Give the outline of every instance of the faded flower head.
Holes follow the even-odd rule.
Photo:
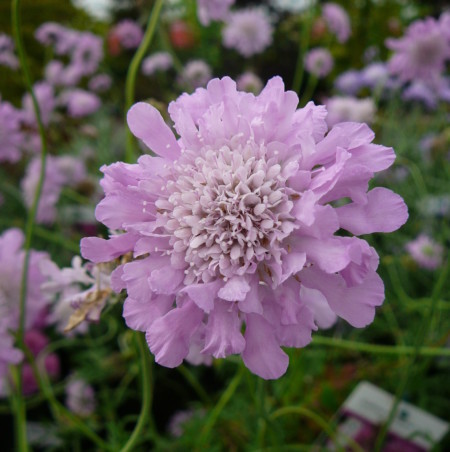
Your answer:
[[[395,52],[387,65],[391,73],[398,76],[403,81],[408,81],[418,79],[429,81],[438,78],[444,70],[446,61],[450,58],[450,35],[447,28],[448,24],[447,16],[443,14],[440,21],[430,17],[416,21],[408,27],[403,37],[398,39],[389,38],[386,42],[387,47]]]
[[[143,60],[142,65],[142,70],[143,74],[149,76],[153,75],[156,71],[166,71],[171,68],[173,64],[173,60],[171,55],[167,52],[156,52]]]
[[[192,60],[185,65],[179,79],[179,83],[187,87],[188,88],[193,89],[206,86],[206,85],[212,76],[212,71],[209,65],[205,62],[201,60]]]
[[[14,54],[14,42],[11,37],[3,33],[0,33],[0,66],[6,66],[12,69],[17,69],[19,66],[19,62],[17,58]]]
[[[95,410],[96,404],[94,388],[84,380],[73,376],[69,380],[66,386],[66,405],[68,409],[79,416],[84,417],[90,416]]]
[[[337,77],[334,82],[335,87],[340,93],[348,95],[356,95],[360,90],[363,86],[363,80],[360,71],[356,70],[348,70]]]
[[[333,67],[334,63],[333,58],[331,54],[327,49],[318,47],[311,50],[306,54],[305,59],[305,69],[316,77],[321,78],[326,77],[331,71]]]
[[[130,19],[124,19],[117,24],[112,28],[110,32],[113,36],[117,37],[119,41],[121,46],[126,49],[132,49],[137,48],[142,40],[143,36],[143,32],[140,26],[134,21]]]
[[[209,25],[213,21],[222,21],[226,19],[229,13],[230,7],[234,4],[235,0],[197,0],[197,13],[199,20],[202,25]]]
[[[66,107],[68,115],[71,117],[76,118],[87,116],[96,112],[101,107],[101,100],[96,94],[79,88],[65,90],[59,97],[59,103]]]
[[[407,250],[415,262],[420,266],[427,269],[433,270],[441,266],[443,261],[443,254],[444,250],[442,246],[434,241],[429,236],[422,234],[405,246]]]
[[[128,290],[123,315],[129,327],[146,333],[147,342],[158,363],[168,367],[179,366],[200,339],[202,354],[222,358],[232,354],[241,354],[245,364],[251,371],[266,379],[279,378],[288,368],[288,356],[280,347],[302,347],[310,343],[312,331],[330,326],[338,315],[357,328],[372,323],[376,308],[384,301],[384,286],[377,273],[378,257],[374,249],[355,235],[396,230],[407,220],[407,209],[401,197],[386,188],[368,189],[368,183],[375,173],[389,167],[395,159],[393,149],[371,143],[375,134],[363,123],[342,123],[327,133],[326,108],[310,103],[298,110],[298,96],[292,91],[285,92],[281,77],[271,78],[259,96],[237,91],[235,82],[226,78],[211,80],[206,89],[199,88],[191,95],[184,94],[168,108],[180,139],[176,138],[157,110],[149,104],[137,103],[128,112],[128,126],[158,157],[142,156],[136,164],[117,163],[102,167],[105,197],[96,207],[96,218],[111,229],[124,231],[108,240],[92,237],[81,241],[82,256],[94,262],[107,262],[132,252],[133,260],[119,265],[110,277],[114,291]],[[337,208],[334,202],[344,198],[350,201]],[[341,228],[349,232],[346,237],[335,235]]]
[[[0,397],[4,395],[8,392],[8,369],[10,365],[19,363],[23,358],[23,353],[14,347],[14,339],[8,330],[10,327],[7,322],[8,321],[0,318],[0,390]]]
[[[89,81],[88,86],[89,90],[99,93],[107,91],[111,86],[112,85],[112,81],[111,77],[107,74],[99,74],[92,77]]]
[[[344,8],[339,5],[335,3],[326,3],[323,7],[322,11],[323,17],[330,31],[335,34],[337,38],[340,43],[345,43],[349,38],[351,34],[350,20],[348,15]]]
[[[226,26],[223,31],[222,41],[225,47],[234,49],[246,58],[262,52],[272,43],[273,28],[270,22],[270,19],[267,13],[263,8],[254,7],[252,8],[242,9],[229,14]]]
[[[376,107],[372,98],[359,99],[351,96],[335,96],[330,98],[326,101],[326,105],[328,113],[326,120],[329,128],[338,123],[350,121],[357,122],[364,122],[369,123],[373,122],[376,111]]]

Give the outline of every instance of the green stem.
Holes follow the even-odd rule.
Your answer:
[[[204,403],[208,405],[210,404],[210,400],[208,395],[196,378],[184,365],[179,365],[177,369],[189,383],[196,392],[199,397],[201,398]]]
[[[121,450],[121,452],[128,452],[134,450],[134,449],[140,438],[142,432],[150,417],[150,413],[152,400],[152,391],[153,383],[150,372],[149,351],[146,344],[144,336],[137,332],[135,335],[141,362],[141,383],[143,392],[141,409],[138,420],[131,436]]]
[[[211,431],[224,408],[231,398],[236,390],[240,382],[244,372],[245,368],[242,364],[239,370],[233,378],[225,391],[222,395],[217,404],[213,409],[210,414],[203,428],[200,433],[198,441],[197,440],[196,450],[205,450],[204,446],[209,436]]]
[[[30,94],[32,99],[33,107],[38,126],[41,143],[41,166],[39,178],[35,194],[31,208],[28,214],[25,232],[25,240],[24,249],[25,253],[21,281],[19,309],[18,342],[19,346],[23,348],[24,335],[26,316],[27,283],[34,224],[45,175],[45,171],[47,150],[44,127],[41,119],[39,106],[33,90],[33,86],[23,42],[20,30],[20,0],[12,0],[11,6],[12,14],[11,16],[13,32],[26,87]],[[26,435],[26,411],[25,404],[22,393],[22,363],[17,366],[17,383],[16,387],[17,395],[15,410],[15,423],[17,448],[22,451],[27,451],[28,447]]]
[[[314,422],[324,430],[333,442],[336,447],[338,447],[338,450],[343,450],[342,446],[340,447],[338,442],[337,435],[333,428],[331,428],[328,422],[316,413],[306,408],[297,406],[284,407],[277,410],[270,416],[271,420],[274,420],[279,417],[292,414],[297,414],[306,417]],[[363,452],[363,449],[349,437],[345,439],[347,439],[351,445],[352,449],[359,452]]]
[[[409,347],[413,349],[412,356],[404,370],[403,374],[400,380],[395,396],[395,400],[391,408],[387,419],[383,426],[375,444],[374,452],[380,452],[382,449],[389,429],[397,413],[398,408],[409,381],[413,373],[412,368],[418,359],[421,352],[425,348],[420,346],[425,342],[432,328],[435,313],[442,289],[448,278],[448,274],[450,270],[450,259],[444,267],[437,282],[434,287],[431,298],[431,304],[428,316],[425,316],[422,327],[417,336],[416,342],[414,347]]]
[[[412,346],[398,346],[378,345],[359,342],[335,338],[315,335],[313,337],[312,345],[319,345],[332,347],[373,354],[392,355],[413,355],[417,353],[422,356],[446,357],[450,357],[450,351],[448,348],[428,347],[419,347],[419,348]]]
[[[318,82],[318,77],[311,73],[310,72],[308,79],[306,87],[304,92],[300,100],[300,106],[303,106],[312,99],[312,96],[317,86]]]
[[[147,28],[142,41],[133,58],[128,69],[125,90],[125,105],[126,115],[128,111],[134,103],[135,85],[137,73],[140,66],[141,62],[151,43],[154,35],[160,12],[163,5],[163,0],[156,0],[149,18]],[[126,162],[131,163],[135,160],[133,143],[133,136],[127,127],[126,136],[126,145],[125,158]]]
[[[55,396],[51,385],[45,370],[45,359],[48,354],[44,352],[39,355],[39,367],[37,364],[32,354],[26,346],[24,350],[28,361],[32,368],[35,379],[41,392],[49,403],[50,409],[54,419],[60,422],[65,422],[69,421],[72,424],[85,436],[93,442],[102,450],[112,450],[112,448],[101,438],[94,432],[80,419],[71,412],[65,407],[59,403]]]
[[[304,59],[309,43],[309,39],[310,31],[312,20],[314,16],[314,8],[312,7],[309,15],[307,16],[305,24],[303,24],[303,33],[300,34],[300,39],[295,72],[292,86],[292,90],[297,93],[299,92],[303,80],[304,74]]]

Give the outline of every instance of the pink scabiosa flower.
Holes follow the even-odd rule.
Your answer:
[[[179,78],[179,83],[191,89],[195,89],[200,87],[204,87],[210,81],[212,77],[212,71],[210,67],[207,63],[202,60],[192,60],[186,64]]]
[[[19,62],[17,58],[14,54],[14,43],[11,37],[3,33],[0,33],[0,66],[3,65],[15,70],[19,67]]]
[[[347,13],[344,8],[339,5],[335,3],[325,3],[322,10],[323,17],[329,29],[332,33],[336,35],[337,39],[340,43],[345,43],[349,38],[351,34],[351,30],[349,17]]]
[[[0,162],[8,161],[9,162],[14,163],[20,160],[22,153],[21,148],[24,143],[24,137],[21,128],[22,113],[13,107],[9,102],[3,101],[0,96]]]
[[[226,19],[229,13],[230,7],[234,4],[235,0],[197,0],[197,13],[200,23],[205,26],[209,25],[213,21],[222,21]]]
[[[46,22],[37,29],[35,33],[35,38],[42,44],[48,46],[52,46],[58,55],[65,55],[71,52],[75,45],[78,37],[76,31],[67,28],[55,22]]]
[[[88,76],[96,72],[103,57],[103,41],[101,37],[89,32],[78,33],[76,45],[72,53],[71,62],[71,66],[78,67],[83,76]]]
[[[303,347],[311,341],[311,333],[319,326],[329,326],[338,315],[356,327],[364,327],[373,321],[375,310],[384,301],[384,286],[377,273],[378,257],[374,249],[356,235],[396,230],[407,220],[407,209],[401,197],[386,188],[367,189],[373,174],[390,166],[396,158],[392,148],[371,144],[375,134],[363,123],[343,123],[327,132],[325,107],[311,103],[299,110],[297,93],[285,90],[280,77],[271,78],[259,96],[237,91],[235,82],[226,77],[210,81],[206,89],[199,88],[191,95],[184,94],[168,107],[179,137],[178,141],[155,107],[145,103],[135,104],[128,113],[128,126],[158,157],[142,156],[136,164],[117,163],[102,167],[105,197],[96,208],[96,218],[112,230],[124,231],[108,240],[92,237],[81,241],[82,256],[94,262],[107,262],[131,252],[134,259],[118,266],[111,276],[112,286],[116,292],[126,288],[128,295],[123,308],[128,327],[146,332],[147,342],[158,363],[168,367],[178,366],[189,353],[193,339],[204,338],[201,353],[219,358],[239,353],[250,370],[265,379],[279,378],[288,368],[288,356],[280,347]],[[335,201],[348,197],[349,203],[335,208]],[[349,231],[349,236],[337,236],[339,229]]]
[[[147,76],[151,76],[158,71],[166,71],[173,66],[173,61],[172,57],[169,53],[165,52],[156,52],[143,60],[142,65],[142,73]]]
[[[53,86],[45,81],[37,82],[33,87],[34,93],[39,106],[40,114],[43,125],[46,126],[50,123],[51,116],[56,106],[56,101]],[[22,99],[22,121],[28,126],[37,128],[37,121],[31,96],[28,92]]]
[[[354,70],[348,70],[337,77],[334,83],[335,88],[341,93],[347,95],[356,95],[364,85],[362,77],[360,71]]]
[[[225,47],[234,49],[246,58],[262,52],[272,43],[272,39],[273,29],[267,12],[262,8],[255,7],[240,10],[229,14],[226,25],[223,31],[222,40]]]
[[[263,83],[261,79],[257,75],[252,72],[245,72],[237,78],[236,82],[238,90],[243,91],[250,92],[256,95],[259,94],[263,87]]]
[[[111,29],[110,34],[118,39],[120,46],[126,49],[133,49],[137,48],[142,40],[143,36],[143,32],[140,26],[134,21],[130,19],[124,19],[117,24]]]
[[[446,61],[450,58],[450,37],[448,31],[444,29],[445,21],[440,22],[431,17],[428,17],[423,20],[419,20],[412,23],[407,29],[404,36],[398,39],[391,38],[386,40],[386,46],[395,52],[388,63],[388,67],[391,73],[398,76],[403,81],[411,81],[417,79],[428,81],[438,78],[444,70]]]
[[[367,87],[373,90],[385,88],[384,87],[389,84],[390,75],[386,64],[381,62],[373,62],[366,66],[361,72],[362,84]]]
[[[329,128],[338,123],[350,121],[370,123],[373,122],[376,111],[376,108],[372,98],[359,99],[351,96],[335,96],[328,99],[325,104],[327,108],[328,113],[326,120]]]
[[[96,404],[94,388],[84,380],[73,375],[69,380],[66,386],[66,405],[69,410],[81,417],[89,417],[95,410]]]
[[[433,270],[441,266],[443,261],[443,247],[428,236],[424,234],[420,234],[417,238],[406,245],[406,248],[414,261],[420,266],[427,269]]]
[[[307,53],[305,57],[305,69],[316,77],[321,78],[326,77],[331,71],[333,67],[334,63],[333,58],[331,54],[327,49],[323,48],[314,48]]]

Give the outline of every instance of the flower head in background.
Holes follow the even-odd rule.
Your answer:
[[[142,63],[142,73],[147,76],[151,76],[158,71],[166,71],[173,66],[173,59],[171,55],[167,52],[157,52],[145,58]]]
[[[226,25],[222,32],[222,40],[225,47],[234,49],[246,58],[262,52],[272,43],[273,37],[273,29],[267,12],[262,8],[252,8],[242,9],[229,14]]]
[[[388,66],[391,73],[398,76],[403,82],[419,79],[426,81],[432,81],[440,77],[444,70],[446,61],[450,58],[450,39],[448,30],[445,30],[446,23],[445,20],[439,21],[431,17],[428,17],[423,20],[418,20],[412,23],[407,29],[404,36],[398,39],[391,38],[386,40],[386,46],[395,52],[389,61]]]
[[[23,358],[23,353],[14,347],[14,337],[8,332],[9,326],[6,319],[0,319],[0,390],[0,396],[5,396],[8,392],[8,369],[10,365],[18,364]]]
[[[361,72],[361,77],[363,86],[370,88],[372,90],[381,89],[388,85],[390,80],[390,74],[386,64],[381,62],[373,62],[366,66]]]
[[[71,52],[76,44],[78,37],[78,35],[76,31],[65,27],[55,22],[46,22],[37,29],[35,33],[35,38],[42,44],[46,46],[52,46],[58,55],[66,55]]]
[[[5,231],[0,236],[0,318],[2,321],[2,327],[14,331],[18,328],[19,322],[20,290],[23,265],[25,254],[22,248],[24,240],[24,236],[21,230],[13,228]],[[39,265],[44,261],[49,259],[47,253],[31,250],[30,261],[28,274],[26,314],[26,320],[25,329],[27,330],[41,324],[43,311],[48,307],[49,299],[40,291],[40,286],[44,281],[44,277],[39,269]]]
[[[93,114],[101,107],[101,99],[94,93],[78,88],[73,89],[68,89],[61,94],[59,98],[59,104],[66,107],[68,115],[74,118],[79,118]]]
[[[56,206],[63,186],[75,186],[86,177],[86,171],[83,162],[73,157],[68,156],[58,157],[48,156],[45,171],[45,177],[37,212],[36,221],[39,223],[52,224],[56,217]],[[25,176],[21,183],[25,204],[30,208],[33,202],[37,185],[39,180],[41,167],[41,162],[39,157],[35,157],[28,165]]]
[[[128,49],[133,49],[137,48],[142,40],[143,36],[143,32],[140,26],[134,21],[130,19],[124,19],[117,24],[111,29],[110,34],[116,37],[123,48]]]
[[[89,32],[84,32],[79,34],[75,48],[72,55],[71,65],[78,66],[83,76],[88,76],[93,74],[98,69],[100,62],[103,58],[103,41],[101,37]]]
[[[402,94],[402,99],[406,101],[420,102],[427,108],[431,110],[436,108],[438,101],[438,97],[433,87],[429,85],[422,81],[419,80],[412,83],[407,87],[404,90]]]
[[[229,13],[230,7],[234,4],[235,0],[197,0],[197,13],[200,23],[205,26],[209,25],[213,21],[222,21],[226,19]]]
[[[336,35],[337,39],[340,43],[345,43],[349,38],[351,34],[350,20],[348,15],[344,8],[339,5],[335,3],[325,3],[322,9],[322,14],[330,32]]]
[[[307,10],[312,7],[316,4],[317,0],[271,0],[270,2],[272,7],[280,11],[286,11],[292,13],[300,13]]]
[[[335,96],[330,98],[326,101],[326,105],[328,113],[326,120],[329,127],[331,127],[338,123],[350,121],[372,123],[374,119],[376,111],[376,108],[372,98],[359,99],[351,96]]]
[[[11,37],[3,33],[0,33],[0,66],[5,66],[15,70],[19,67],[19,62],[17,58],[14,53],[14,42]]]
[[[89,90],[99,93],[107,91],[111,87],[112,83],[112,81],[111,77],[107,74],[99,74],[92,77],[89,81],[88,86]]]
[[[420,266],[427,269],[433,270],[441,266],[443,261],[443,247],[428,236],[424,234],[422,234],[405,246],[414,261]]]
[[[207,63],[202,60],[192,60],[186,64],[184,68],[179,79],[179,83],[191,89],[195,89],[200,87],[204,87],[212,77],[212,71],[210,67]]]
[[[147,342],[158,363],[168,367],[178,367],[200,340],[202,354],[223,358],[231,354],[241,354],[245,364],[251,371],[266,379],[279,378],[288,368],[288,356],[280,347],[302,347],[310,343],[312,330],[331,326],[338,315],[356,327],[364,327],[373,321],[375,310],[384,301],[384,286],[376,271],[379,259],[375,250],[357,236],[375,232],[392,232],[407,220],[407,209],[401,197],[386,188],[368,189],[369,180],[378,172],[389,167],[395,158],[392,148],[371,144],[375,134],[363,123],[342,123],[327,132],[325,107],[310,103],[299,110],[297,93],[286,91],[280,77],[271,78],[259,96],[237,91],[235,82],[227,78],[210,80],[206,89],[199,88],[192,95],[184,94],[169,105],[169,112],[179,136],[178,140],[158,111],[147,103],[137,103],[128,112],[128,126],[158,157],[142,156],[136,164],[117,163],[102,167],[105,197],[96,207],[96,218],[112,230],[123,231],[107,240],[95,237],[82,239],[81,255],[94,262],[108,262],[131,253],[134,260],[119,265],[110,276],[114,291],[126,290],[128,296],[124,305],[124,317],[129,327],[146,333]],[[343,198],[350,201],[338,208],[333,203]],[[349,232],[346,236],[335,235],[341,228]]]
[[[305,59],[305,69],[316,77],[321,78],[326,77],[331,71],[333,67],[334,63],[333,58],[331,54],[327,49],[318,47],[311,50],[306,54]]]
[[[25,139],[21,130],[22,112],[14,108],[10,103],[2,100],[0,96],[0,162],[8,161],[9,162],[14,163],[20,160],[22,153],[21,149]]]
[[[354,70],[348,70],[340,75],[335,79],[334,84],[335,88],[341,93],[347,95],[354,96],[360,91],[363,86],[363,80],[360,71]]]
[[[243,91],[250,92],[256,95],[259,94],[263,87],[263,83],[261,79],[257,75],[252,72],[245,72],[237,78],[236,82],[238,91]]]
[[[45,81],[41,81],[36,83],[33,87],[34,92],[39,108],[41,120],[44,126],[47,126],[50,122],[52,114],[56,106],[56,102],[54,90],[52,85]],[[31,96],[28,92],[22,97],[22,121],[28,126],[37,128],[37,121]]]
[[[66,386],[66,405],[69,410],[81,417],[89,417],[95,410],[96,404],[94,388],[83,379],[72,376],[69,380]]]

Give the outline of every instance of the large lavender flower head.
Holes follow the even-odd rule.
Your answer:
[[[227,24],[223,31],[223,45],[228,48],[232,48],[236,50],[245,57],[249,57],[262,52],[272,43],[272,39],[273,29],[268,14],[264,9],[255,7],[244,9],[231,13],[227,20]]]
[[[335,3],[326,3],[323,7],[323,17],[329,29],[332,33],[336,35],[337,39],[340,43],[345,43],[351,35],[350,19],[346,11],[339,5]]]
[[[320,47],[311,50],[306,54],[305,59],[305,69],[316,77],[321,78],[326,77],[331,71],[333,67],[334,63],[333,58],[331,54],[327,49]]]
[[[117,163],[102,167],[105,197],[96,208],[96,218],[111,229],[125,231],[106,240],[94,237],[82,239],[81,248],[84,257],[95,262],[106,262],[131,252],[135,259],[117,267],[111,277],[113,290],[128,289],[123,314],[129,327],[145,332],[149,347],[160,364],[169,367],[178,366],[188,354],[193,342],[203,341],[201,353],[219,358],[241,353],[245,364],[253,372],[267,379],[280,377],[288,367],[288,356],[279,346],[302,347],[311,342],[311,331],[332,325],[337,315],[356,327],[363,327],[373,321],[376,306],[382,304],[384,297],[383,283],[377,274],[378,256],[365,240],[350,235],[394,231],[407,220],[407,209],[401,197],[385,188],[367,189],[373,174],[390,166],[395,158],[392,148],[371,144],[375,134],[363,123],[342,123],[327,133],[325,107],[309,103],[304,109],[297,109],[298,97],[293,91],[285,91],[281,77],[271,78],[259,96],[237,91],[235,82],[227,77],[210,81],[206,89],[198,89],[191,95],[184,94],[168,107],[179,137],[178,141],[155,107],[145,103],[135,104],[128,113],[128,123],[132,132],[159,156],[143,155],[136,164]],[[347,197],[351,202],[338,207],[331,203]],[[346,237],[335,235],[340,228],[350,232]]]
[[[423,20],[416,21],[409,26],[402,38],[396,39],[391,38],[386,40],[386,46],[395,52],[389,61],[388,67],[392,74],[397,75],[403,81],[408,81],[416,79],[421,79],[427,81],[438,78],[445,68],[445,63],[450,57],[450,33],[445,29],[447,25],[445,20],[438,21],[431,17],[428,17]]]
[[[211,21],[221,21],[226,19],[228,15],[230,7],[234,4],[235,0],[197,0],[197,13],[199,20],[202,25],[209,25]]]

